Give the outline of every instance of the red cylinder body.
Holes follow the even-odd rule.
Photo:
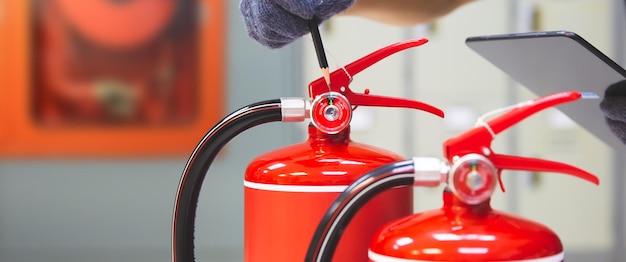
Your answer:
[[[487,261],[544,262],[560,262],[564,260],[563,248],[559,237],[551,230],[545,226],[523,218],[492,209],[488,201],[475,205],[469,205],[462,202],[449,192],[444,192],[443,196],[444,204],[442,208],[412,215],[384,226],[373,239],[369,252],[369,261],[379,262],[438,261]]]
[[[349,128],[337,134],[331,135],[320,132],[313,126],[309,126],[309,137],[307,141],[289,146],[261,155],[252,161],[246,171],[244,185],[244,261],[259,262],[288,262],[304,260],[308,246],[322,217],[336,197],[352,182],[371,170],[386,164],[402,160],[400,156],[385,150],[351,141],[349,135]],[[334,261],[366,261],[369,243],[377,230],[386,223],[413,214],[413,188],[408,186],[395,188],[382,193],[374,198],[357,213],[345,231],[335,253]]]

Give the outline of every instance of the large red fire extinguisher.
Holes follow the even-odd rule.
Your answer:
[[[347,186],[369,170],[402,159],[399,155],[371,146],[351,141],[349,134],[349,125],[353,110],[358,106],[376,106],[409,108],[421,110],[443,117],[443,112],[435,107],[413,100],[372,95],[367,90],[364,95],[351,92],[349,85],[353,76],[382,59],[396,52],[426,43],[427,39],[417,39],[394,44],[374,52],[330,74],[330,87],[322,77],[309,85],[310,101],[300,98],[286,98],[252,104],[232,113],[210,130],[200,142],[189,159],[180,182],[174,213],[173,228],[173,261],[194,261],[193,235],[195,210],[202,181],[219,150],[232,138],[247,129],[260,124],[277,121],[294,122],[310,117],[309,137],[307,141],[263,154],[251,162],[247,169],[244,181],[245,207],[244,260],[256,262],[271,261],[298,261],[304,258],[307,246],[319,221],[330,204]],[[355,219],[355,224],[346,230],[346,241],[341,242],[338,253],[339,261],[366,260],[367,256],[359,250],[367,247],[370,238],[381,225],[394,219],[412,214],[412,188],[405,186],[381,194],[371,205],[366,205]]]
[[[368,252],[369,261],[382,262],[437,261],[477,261],[556,262],[564,261],[564,251],[559,237],[546,226],[515,215],[492,209],[489,202],[498,182],[504,191],[500,177],[501,171],[507,169],[570,174],[596,184],[600,183],[597,177],[571,165],[539,159],[497,154],[491,148],[491,142],[498,133],[540,110],[563,103],[576,100],[587,95],[579,92],[562,92],[516,105],[505,113],[488,121],[480,121],[476,127],[444,142],[444,155],[447,161],[441,161],[436,158],[416,158],[390,164],[370,172],[348,187],[335,201],[322,220],[309,247],[306,261],[330,261],[342,230],[357,210],[371,198],[384,190],[400,185],[435,186],[443,182],[448,183],[442,195],[444,203],[441,208],[416,214],[391,222],[380,229],[372,240]]]

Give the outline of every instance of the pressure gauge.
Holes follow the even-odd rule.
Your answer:
[[[453,193],[462,201],[468,204],[478,204],[483,202],[490,198],[494,191],[498,180],[497,170],[489,159],[479,154],[468,154],[458,159],[454,162],[450,171],[450,175],[449,186]]]
[[[337,92],[327,92],[316,97],[311,105],[311,117],[313,125],[321,131],[330,134],[335,134],[340,132],[346,128],[350,124],[352,113],[351,105],[345,96]]]

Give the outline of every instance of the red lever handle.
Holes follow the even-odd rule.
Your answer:
[[[594,184],[598,185],[599,181],[598,177],[577,167],[563,163],[540,159],[503,155],[493,155],[488,158],[491,160],[495,167],[502,169],[544,172],[551,172],[568,174],[583,179]]]
[[[352,106],[357,106],[396,107],[418,109],[443,117],[444,114],[442,110],[428,104],[421,102],[407,99],[355,93],[348,88],[353,76],[381,60],[393,54],[406,49],[422,45],[429,41],[424,38],[420,38],[397,43],[385,47],[367,55],[349,64],[343,68],[333,71],[330,75],[330,89],[323,76],[309,84],[309,95],[311,99],[315,99],[319,95],[326,93],[330,91],[339,93],[346,97]]]

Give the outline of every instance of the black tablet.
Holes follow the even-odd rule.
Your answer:
[[[466,39],[466,45],[538,96],[564,91],[571,91],[592,92],[598,95],[600,99],[585,99],[562,105],[557,107],[574,121],[611,147],[621,151],[626,150],[626,146],[611,132],[599,107],[601,100],[604,96],[605,89],[610,85],[626,78],[626,71],[580,36],[572,32],[566,31],[551,31],[526,33],[470,37]]]

